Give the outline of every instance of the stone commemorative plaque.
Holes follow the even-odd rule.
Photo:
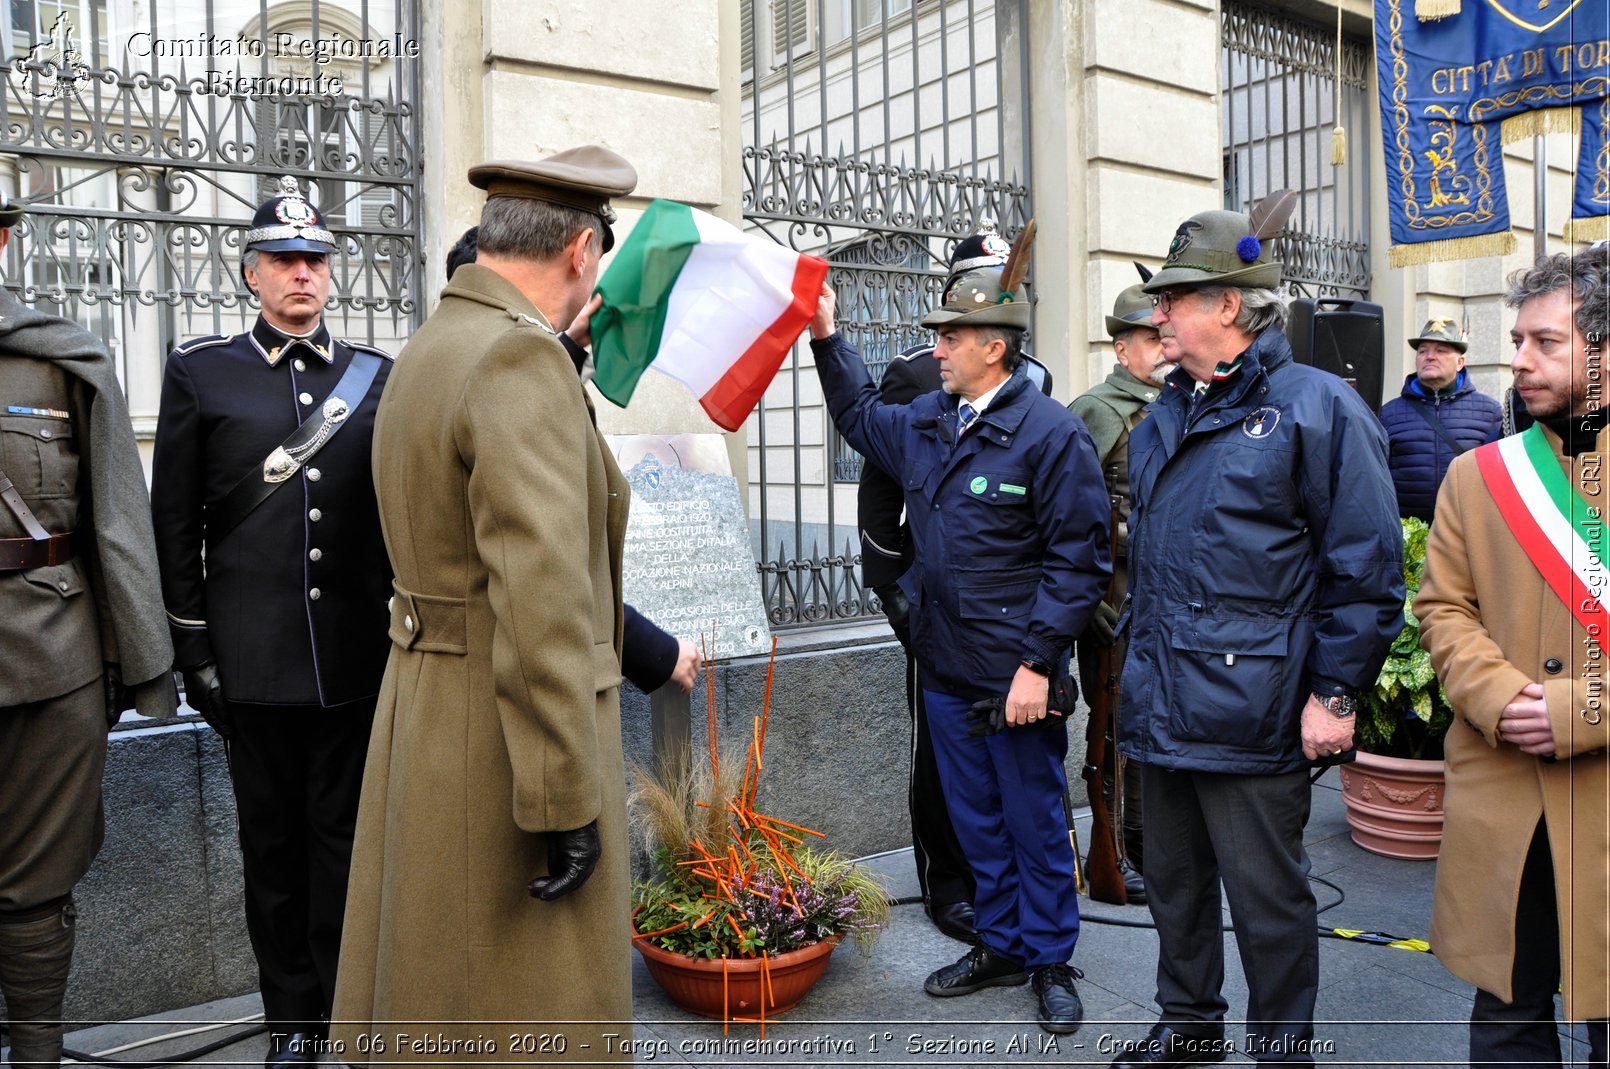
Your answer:
[[[632,492],[623,563],[623,598],[664,630],[697,644],[714,633],[716,659],[768,654],[770,634],[737,481],[726,469],[726,454],[718,434],[665,437],[639,435],[613,445]]]

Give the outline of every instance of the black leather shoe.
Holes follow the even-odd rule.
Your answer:
[[[977,941],[974,906],[967,902],[955,902],[934,906],[930,914],[935,927],[942,933],[949,937],[965,943],[971,944]]]
[[[1038,1020],[1042,1028],[1051,1033],[1064,1034],[1076,1032],[1083,1020],[1084,1010],[1074,982],[1075,978],[1083,978],[1083,972],[1062,964],[1040,968],[1033,973],[1032,984],[1039,1003]]]
[[[924,990],[932,996],[945,997],[965,995],[984,988],[996,986],[1020,986],[1028,981],[1029,976],[1021,962],[996,953],[980,942],[958,961],[931,974],[924,983]]]
[[[319,1062],[319,1037],[309,1032],[271,1033],[269,1053],[264,1063],[266,1069],[278,1066],[315,1065]]]
[[[1158,1066],[1181,1067],[1221,1062],[1233,1047],[1233,1043],[1225,1039],[1221,1030],[1205,1031],[1198,1033],[1183,1033],[1168,1024],[1160,1022],[1153,1026],[1144,1039],[1137,1041],[1125,1041],[1121,1044],[1125,1049],[1111,1064],[1111,1069],[1135,1066]]]
[[[1140,871],[1132,867],[1126,859],[1120,859],[1118,866],[1124,884],[1127,904],[1132,905],[1143,905],[1147,903],[1147,895],[1144,880]]]

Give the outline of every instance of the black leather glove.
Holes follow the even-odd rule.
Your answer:
[[[1061,727],[1075,708],[1078,693],[1076,681],[1070,676],[1063,676],[1051,681],[1048,689],[1047,716],[1032,726],[1043,730]],[[986,699],[974,703],[967,715],[970,722],[969,735],[975,737],[994,735],[1006,727],[1005,696]]]
[[[1004,729],[1006,725],[1005,712],[1006,698],[1002,696],[976,701],[967,714],[967,719],[971,724],[968,732],[969,736],[976,737],[993,735]]]
[[[106,715],[109,728],[117,723],[124,711],[134,707],[134,699],[132,690],[124,685],[119,665],[109,662],[103,662],[103,681],[106,699]]]
[[[883,611],[896,637],[903,647],[909,652],[910,648],[910,610],[909,601],[897,583],[889,583],[874,588],[874,592],[882,603]]]
[[[221,684],[215,663],[209,661],[181,670],[186,702],[199,713],[218,735],[226,740],[232,739],[233,731],[225,709]]]
[[[1110,646],[1115,642],[1115,630],[1119,617],[1117,609],[1104,601],[1098,601],[1093,615],[1082,638],[1103,647]]]
[[[601,842],[596,820],[579,829],[548,834],[549,875],[535,878],[528,885],[528,891],[532,896],[544,901],[552,901],[580,888],[594,871],[601,855]]]

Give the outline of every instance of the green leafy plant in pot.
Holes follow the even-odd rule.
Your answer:
[[[1443,755],[1443,740],[1454,718],[1446,693],[1435,675],[1429,655],[1420,645],[1420,625],[1411,608],[1421,584],[1429,526],[1417,518],[1406,517],[1401,519],[1404,545],[1405,602],[1403,612],[1404,623],[1373,686],[1358,694],[1358,745],[1361,750],[1381,756],[1415,759],[1440,760]]]

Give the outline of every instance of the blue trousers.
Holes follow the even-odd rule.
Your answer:
[[[942,788],[956,834],[976,877],[975,923],[982,942],[994,952],[1022,961],[1029,970],[1070,961],[1080,930],[1075,876],[1075,861],[1064,807],[1066,727],[1010,726],[993,736],[975,737],[968,735],[971,700],[924,689],[924,694]]]

